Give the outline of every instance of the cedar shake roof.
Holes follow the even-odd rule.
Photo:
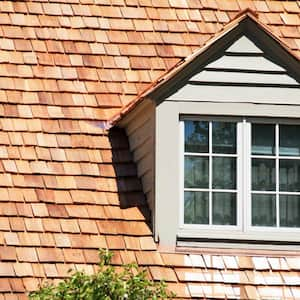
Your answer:
[[[160,252],[152,238],[150,216],[124,132],[116,128],[106,131],[103,125],[176,64],[202,47],[242,11],[249,8],[257,17],[295,56],[300,57],[300,3],[295,1],[153,0],[39,0],[33,1],[0,1],[0,158],[0,300],[25,299],[28,291],[35,290],[44,278],[58,280],[66,275],[70,268],[93,272],[97,266],[99,247],[114,250],[114,264],[137,262],[148,269],[149,276],[156,280],[165,279],[179,298],[191,298],[292,299],[300,299],[300,253],[234,251],[198,249],[195,253],[186,248],[177,253]]]

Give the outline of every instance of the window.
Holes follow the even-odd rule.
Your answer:
[[[300,227],[300,125],[268,124],[252,124],[251,164],[252,166],[252,185],[251,192],[252,226],[287,227]]]
[[[236,132],[236,124],[229,122],[197,121],[185,121],[184,165],[184,222],[187,224],[236,225],[237,220],[236,215],[237,199],[236,180],[237,161]]]
[[[300,125],[283,122],[276,123],[266,119],[248,119],[244,118],[236,119],[212,119],[204,118],[185,118],[181,121],[183,141],[183,186],[181,212],[181,228],[230,229],[241,231],[252,231],[271,230],[275,231],[300,229]]]

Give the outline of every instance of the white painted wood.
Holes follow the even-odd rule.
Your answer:
[[[244,232],[233,231],[215,230],[214,232],[210,231],[197,231],[189,229],[180,229],[177,233],[179,237],[186,238],[188,237],[193,238],[197,238],[228,239],[255,240],[270,241],[274,240],[275,241],[279,241],[279,240],[288,242],[289,241],[300,241],[299,228],[293,229],[294,232],[291,232],[291,229],[287,228],[282,228],[280,229],[276,228],[272,230],[266,230],[265,228],[259,232],[256,230],[250,231],[246,233]]]
[[[292,245],[288,243],[285,245],[277,245],[271,244],[269,245],[265,244],[241,243],[236,242],[236,243],[210,242],[193,242],[185,241],[187,242],[179,241],[177,243],[177,247],[200,248],[204,249],[202,248],[226,249],[230,249],[247,250],[251,249],[256,250],[280,251],[298,251],[300,250],[300,246],[294,245]],[[282,252],[281,255],[283,255]]]
[[[253,56],[255,57],[249,56],[222,56],[222,57],[211,63],[206,66],[208,68],[226,69],[247,70],[271,71],[286,71],[285,69],[278,65],[263,57],[259,56]]]
[[[208,82],[213,82],[236,83],[253,84],[257,83],[262,84],[278,84],[282,85],[286,84],[293,85],[297,85],[300,87],[299,83],[294,79],[286,74],[273,74],[251,73],[232,72],[216,71],[210,71],[204,70],[199,73],[192,77],[191,77],[189,81]]]
[[[240,38],[231,45],[225,52],[236,53],[256,53],[260,54],[264,52],[254,44],[250,39],[245,36],[243,36]]]
[[[242,116],[265,117],[271,117],[294,119],[300,119],[300,105],[282,105],[262,104],[258,105],[253,103],[229,102],[211,102],[207,101],[205,102],[174,102],[174,106],[178,107],[178,113],[189,115],[202,115],[225,116]]]
[[[257,103],[282,104],[289,104],[300,105],[300,88],[274,87],[258,87],[236,86],[224,86],[194,85],[188,84],[166,99],[168,100],[187,101],[207,101],[230,102],[237,102],[244,103],[242,102]]]
[[[156,151],[156,223],[158,235],[163,246],[175,244],[176,235],[183,237],[208,238],[219,238],[256,239],[267,240],[265,239],[289,241],[299,240],[299,230],[294,231],[290,229],[280,228],[270,230],[265,228],[261,230],[243,227],[238,228],[233,226],[209,230],[206,228],[199,228],[199,225],[181,228],[179,221],[182,216],[179,211],[182,199],[180,192],[181,181],[182,179],[180,166],[181,158],[180,151],[181,147],[180,140],[179,115],[183,115],[208,116],[212,119],[215,117],[226,116],[243,117],[247,116],[258,117],[268,117],[268,122],[283,122],[280,118],[285,118],[290,124],[290,118],[294,118],[300,121],[300,106],[286,105],[244,103],[222,102],[224,103],[202,102],[180,102],[164,101],[157,107],[156,116],[157,114],[156,129],[157,140]],[[251,191],[247,184],[240,184],[242,188]],[[240,149],[248,153],[250,146],[248,142],[248,146]],[[247,159],[247,164],[243,164],[243,168],[249,168],[249,163]],[[269,117],[276,117],[280,119],[272,120]],[[250,139],[251,135],[248,134],[245,138]],[[174,234],[174,225],[178,229]],[[244,217],[248,209],[243,208],[245,212]],[[250,157],[250,154],[243,154],[245,156]],[[248,198],[241,201],[249,201]],[[168,218],[166,223],[166,213]],[[252,121],[253,119],[245,118]]]
[[[155,220],[156,236],[159,240],[162,247],[174,247],[176,242],[176,234],[179,224],[179,202],[180,188],[179,181],[180,165],[179,161],[180,157],[179,142],[179,126],[178,109],[176,104],[165,101],[156,107],[156,145],[155,149],[156,153],[155,162],[155,180],[156,184],[155,189]]]

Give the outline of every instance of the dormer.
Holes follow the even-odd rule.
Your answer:
[[[204,46],[192,55],[179,63],[142,94],[111,122],[116,125],[125,128],[147,199],[153,215],[154,234],[161,247],[210,246],[224,247],[257,245],[257,247],[272,247],[279,244],[284,248],[292,244],[297,248],[300,242],[300,63],[290,50],[248,11],[235,19]]]

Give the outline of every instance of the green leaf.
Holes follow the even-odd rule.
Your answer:
[[[113,253],[104,249],[99,249],[99,269],[97,273],[89,275],[84,272],[72,272],[70,277],[65,279],[55,286],[46,282],[40,287],[38,291],[31,292],[28,297],[32,300],[137,300],[135,299],[143,300],[172,299],[175,295],[167,291],[167,287],[164,281],[155,282],[147,278],[146,270],[139,270],[138,265],[134,263],[128,264],[122,266],[122,271],[117,270],[111,264]]]

